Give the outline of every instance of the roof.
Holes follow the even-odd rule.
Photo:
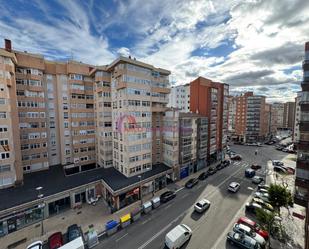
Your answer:
[[[98,182],[102,180],[114,191],[120,190],[130,185],[139,183],[139,179],[138,176],[126,177],[113,167],[109,168],[98,168],[80,173],[68,176],[64,174],[62,165],[52,166],[49,170],[36,172],[27,174],[24,175],[24,183],[22,186],[9,188],[0,190],[0,200],[5,200],[0,202],[0,211],[30,202],[36,200],[38,193],[35,189],[39,186],[43,187],[41,192],[46,197],[71,189],[90,183]],[[142,180],[145,180],[158,174],[162,173],[172,169],[163,164],[153,165],[153,169],[142,174]]]

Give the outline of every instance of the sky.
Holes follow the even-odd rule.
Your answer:
[[[8,38],[12,40],[13,49],[43,54],[46,59],[65,60],[72,59],[95,65],[103,65],[111,63],[119,55],[136,57],[137,59],[171,71],[170,79],[173,85],[185,84],[199,76],[230,84],[230,94],[238,94],[252,89],[255,93],[267,96],[268,102],[293,101],[300,86],[302,75],[301,65],[304,54],[304,43],[309,40],[309,1],[301,0],[195,0],[191,1],[187,0],[99,0],[81,1],[75,0],[9,0],[0,0],[0,39]]]

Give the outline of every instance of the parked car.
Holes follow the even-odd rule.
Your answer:
[[[251,213],[256,214],[256,210],[259,209],[263,209],[261,205],[257,203],[253,202],[249,203],[246,203],[245,208],[246,212],[247,212]]]
[[[261,189],[265,189],[267,190],[271,187],[269,185],[265,184],[259,184],[258,186],[258,190]]]
[[[249,168],[245,170],[245,177],[251,178],[255,176],[256,173],[255,170]]]
[[[267,193],[259,192],[255,192],[254,194],[254,198],[255,197],[262,199],[264,201],[269,202],[269,194]]]
[[[244,145],[244,142],[238,141],[234,141],[234,144],[237,145]]]
[[[209,209],[210,205],[211,205],[210,201],[206,199],[203,199],[199,201],[194,205],[194,210],[199,213],[201,213],[208,209]]]
[[[225,166],[221,163],[220,163],[217,165],[216,166],[217,171],[223,169]]]
[[[260,235],[258,234],[253,230],[249,227],[243,224],[240,224],[236,223],[233,228],[233,231],[236,232],[242,233],[252,238],[257,242],[263,247],[265,247],[266,243],[265,239]]]
[[[273,170],[276,172],[284,174],[288,174],[288,172],[284,167],[280,166],[274,166]]]
[[[235,160],[239,161],[243,159],[242,158],[241,155],[237,154],[233,155],[230,156],[231,160]]]
[[[256,203],[262,206],[262,208],[266,209],[273,212],[274,210],[273,206],[270,204],[266,202],[259,198],[253,198],[252,201],[252,203]]]
[[[210,167],[207,172],[208,175],[212,175],[216,173],[218,171],[214,168],[212,167]]]
[[[36,241],[32,243],[28,246],[27,245],[27,249],[42,249],[43,247],[43,242],[41,241]]]
[[[62,246],[63,244],[63,237],[61,232],[57,232],[53,234],[48,238],[48,241],[49,249],[56,249]]]
[[[238,247],[246,249],[260,249],[261,247],[254,239],[244,234],[232,231],[227,234],[227,240],[230,244],[234,244]]]
[[[259,176],[254,176],[252,179],[252,183],[257,184],[259,184],[264,181],[263,177]]]
[[[259,141],[257,144],[258,147],[262,147],[262,145]]]
[[[284,166],[284,163],[278,160],[272,160],[272,165],[275,166]]]
[[[77,224],[74,224],[70,226],[67,229],[67,241],[69,242],[81,236],[82,236],[80,229]]]
[[[285,147],[283,147],[279,145],[278,145],[274,148],[277,148],[275,149],[280,151]]]
[[[193,178],[189,180],[185,183],[185,187],[187,188],[191,188],[198,184],[198,178]]]
[[[264,230],[262,230],[258,224],[250,219],[246,217],[240,217],[237,222],[237,223],[246,225],[247,226],[254,230],[254,231],[260,235],[266,240],[268,240],[269,236],[268,232]]]
[[[179,248],[187,241],[191,238],[192,234],[192,230],[186,225],[184,224],[180,224],[167,233],[165,237],[165,243],[166,247],[170,249]]]
[[[199,180],[205,180],[208,176],[208,174],[206,172],[202,172],[198,177]]]
[[[237,182],[231,182],[228,188],[228,191],[235,193],[239,190],[240,186],[241,185]]]
[[[165,203],[176,197],[176,193],[173,191],[167,191],[163,193],[160,195],[160,202]]]
[[[251,169],[257,170],[262,168],[262,166],[257,164],[252,164],[251,167]]]
[[[222,162],[222,163],[224,166],[225,167],[229,166],[231,162],[229,161],[231,160],[227,160],[227,159]]]

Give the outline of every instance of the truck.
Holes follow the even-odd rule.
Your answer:
[[[58,248],[61,249],[85,249],[83,239],[81,236],[71,241],[60,247]]]

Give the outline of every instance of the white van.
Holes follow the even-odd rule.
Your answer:
[[[180,248],[184,243],[190,239],[192,235],[192,231],[188,226],[184,224],[180,224],[167,233],[165,239],[165,246],[166,244],[167,248],[172,249]]]
[[[85,247],[84,248],[84,243],[82,238],[81,236],[67,243],[59,248],[57,249],[84,249]]]

